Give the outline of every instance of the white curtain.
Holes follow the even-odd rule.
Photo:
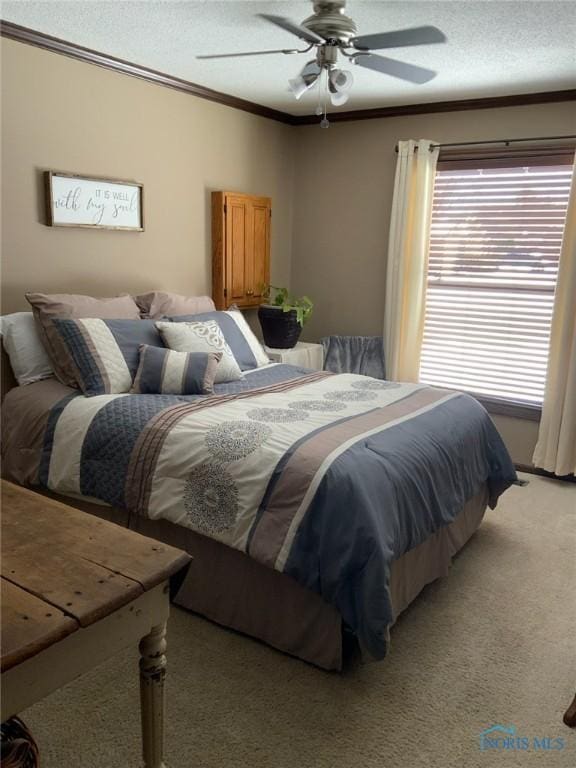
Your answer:
[[[532,460],[536,466],[559,475],[576,474],[576,179],[573,177],[560,259],[552,322],[546,386],[538,439]]]
[[[439,151],[437,147],[432,148],[429,140],[410,140],[399,142],[389,239],[385,307],[384,332],[386,363],[386,376],[389,380],[418,381],[425,311],[429,238],[435,173]]]

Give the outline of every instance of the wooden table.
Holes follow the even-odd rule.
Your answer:
[[[189,564],[188,554],[2,480],[2,542],[1,587],[2,592],[1,719],[6,720],[100,663],[131,643],[139,641],[142,737],[144,768],[164,768],[163,753],[164,680],[166,669],[166,622],[169,612],[169,579]]]

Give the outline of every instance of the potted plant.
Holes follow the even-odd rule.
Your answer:
[[[258,314],[266,347],[285,349],[294,347],[298,341],[303,327],[311,315],[314,303],[306,296],[297,298],[285,288],[280,288],[268,285],[263,293],[268,302],[259,307]]]

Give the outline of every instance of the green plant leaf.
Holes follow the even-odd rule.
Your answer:
[[[274,306],[281,307],[284,312],[289,312],[295,309],[297,322],[302,326],[307,322],[311,315],[313,308],[313,303],[309,297],[305,296],[297,298],[289,292],[287,288],[268,285],[263,295]],[[271,291],[275,291],[275,295],[273,301],[271,298]]]

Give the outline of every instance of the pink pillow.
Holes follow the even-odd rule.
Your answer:
[[[151,291],[151,292],[134,297],[137,304],[140,309],[143,318],[158,319],[169,316],[190,315],[198,314],[215,310],[215,304],[209,296],[193,296],[189,297],[167,292]]]

